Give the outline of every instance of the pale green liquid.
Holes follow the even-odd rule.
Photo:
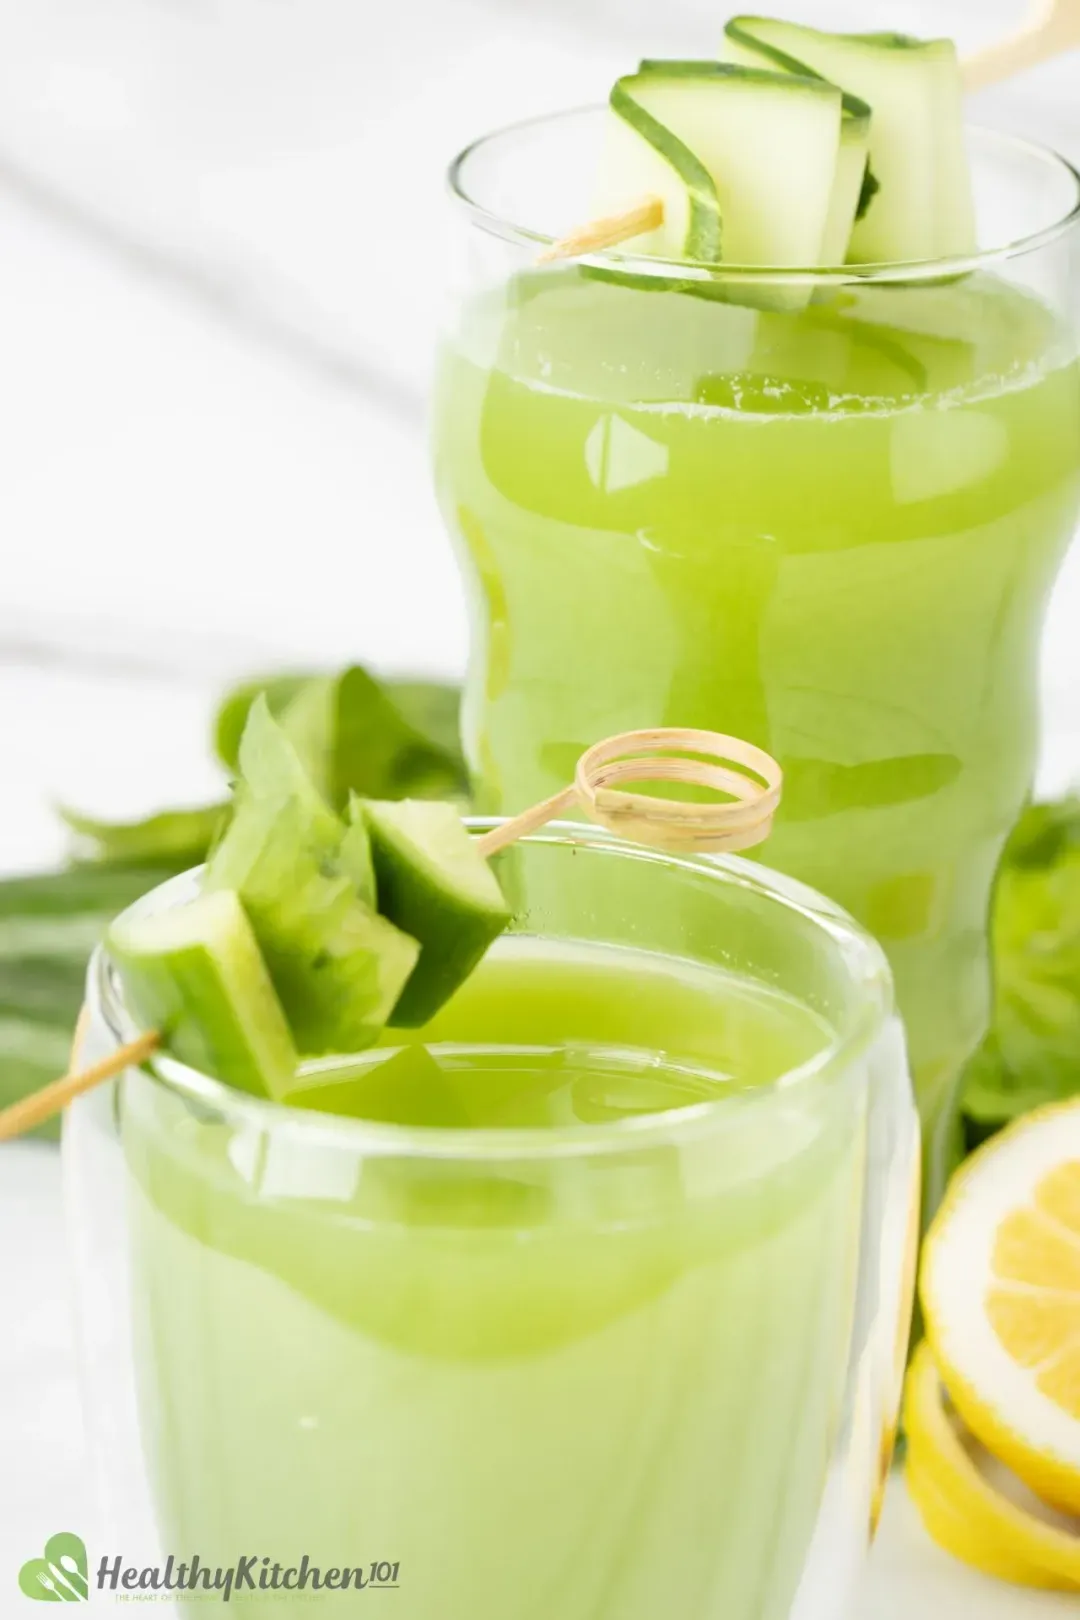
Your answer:
[[[987,908],[1001,846],[1030,786],[1037,742],[1036,657],[1045,601],[1076,517],[1080,460],[1080,378],[1066,337],[1042,303],[985,276],[935,287],[845,290],[801,313],[763,312],[671,291],[645,290],[570,272],[526,276],[471,306],[443,359],[435,424],[439,497],[464,563],[474,629],[465,728],[484,808],[516,811],[563,786],[585,746],[622,729],[670,725],[712,728],[755,741],[781,759],[787,782],[778,827],[761,858],[836,898],[884,942],[895,973],[924,1121],[932,1127],[934,1184],[948,1165],[950,1103],[962,1064],[984,1030],[988,1008]]]
[[[406,1052],[374,1054],[361,1069],[329,1076],[307,1103],[344,1114],[439,1128],[444,1157],[376,1156],[328,1117],[329,1145],[230,1129],[149,1081],[130,1081],[123,1098],[123,1139],[132,1177],[133,1285],[141,1424],[165,1550],[228,1563],[241,1553],[337,1566],[400,1563],[394,1595],[323,1593],[314,1612],[349,1616],[386,1603],[401,1620],[786,1620],[813,1531],[841,1423],[854,1310],[865,1147],[864,1096],[840,1076],[759,1090],[825,1048],[829,1032],[813,1012],[778,994],[715,971],[623,950],[503,940],[434,1026]],[[460,1156],[465,1127],[530,1129],[518,1157]],[[233,1595],[240,1613],[299,1620],[312,1605],[281,1593]],[[578,1152],[614,1123],[632,1135],[659,1109],[673,1129],[638,1136],[618,1152]],[[685,1111],[726,1097],[721,1129],[702,1134]]]

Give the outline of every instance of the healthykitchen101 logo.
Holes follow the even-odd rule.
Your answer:
[[[95,1573],[94,1589],[132,1596],[179,1592],[215,1594],[227,1604],[235,1592],[253,1591],[294,1592],[396,1589],[399,1585],[399,1563],[381,1560],[364,1565],[322,1567],[312,1563],[306,1554],[297,1565],[284,1566],[266,1556],[248,1555],[225,1567],[205,1565],[197,1555],[180,1562],[171,1554],[163,1566],[125,1566],[120,1556],[102,1558]],[[87,1551],[82,1539],[67,1531],[50,1537],[42,1555],[23,1564],[19,1577],[20,1588],[27,1597],[42,1602],[82,1602],[88,1600],[90,1585]]]
[[[81,1538],[70,1532],[62,1532],[52,1536],[46,1543],[43,1556],[32,1558],[22,1566],[19,1576],[19,1586],[26,1596],[37,1601],[50,1602],[84,1602],[88,1599],[89,1585],[87,1549]]]

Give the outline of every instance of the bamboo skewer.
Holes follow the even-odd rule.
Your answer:
[[[1032,0],[1027,19],[1018,29],[974,53],[962,63],[963,83],[968,92],[982,89],[1080,47],[1080,0]],[[552,263],[615,247],[626,241],[659,228],[665,219],[663,199],[647,194],[628,203],[625,208],[574,228],[565,236],[555,241],[537,256],[537,264]]]
[[[660,228],[664,219],[664,204],[660,197],[645,195],[617,213],[601,217],[572,231],[538,255],[536,263],[541,264],[580,256],[616,245],[633,237]]]
[[[982,89],[1072,50],[1080,48],[1080,0],[1033,0],[1026,20],[1017,30],[973,54],[962,65],[965,88],[970,91]]]
[[[14,1138],[46,1122],[80,1095],[122,1072],[145,1061],[161,1045],[161,1036],[152,1030],[118,1048],[106,1057],[85,1069],[70,1072],[0,1112],[0,1142]],[[76,1038],[75,1051],[81,1043]]]
[[[665,728],[624,733],[602,741],[582,754],[572,784],[483,835],[477,845],[485,859],[534,832],[577,803],[603,827],[661,848],[700,851],[732,851],[749,848],[767,838],[782,793],[782,769],[769,754],[739,739],[696,729]],[[76,1026],[70,1072],[0,1112],[0,1143],[46,1122],[84,1092],[147,1060],[162,1046],[160,1033],[145,1032],[86,1069],[77,1068],[86,1025],[85,1007]],[[668,799],[628,791],[618,784],[663,781],[694,785],[727,795],[724,801],[696,802]]]
[[[580,757],[573,784],[482,836],[477,845],[486,858],[543,826],[576,803],[586,810],[592,820],[614,832],[661,848],[716,852],[746,849],[767,839],[782,792],[782,772],[776,761],[764,751],[740,739],[698,729],[664,728],[621,733],[596,744]],[[627,791],[614,784],[666,780],[730,795],[728,802],[696,802],[668,799]],[[711,755],[711,762],[686,755]]]

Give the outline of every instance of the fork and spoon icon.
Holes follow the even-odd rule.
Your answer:
[[[60,1556],[60,1563],[65,1573],[53,1563],[49,1563],[48,1568],[51,1574],[41,1571],[37,1572],[37,1579],[42,1588],[50,1595],[46,1601],[86,1601],[88,1596],[88,1586],[74,1558],[67,1553]]]
[[[88,1561],[85,1545],[79,1537],[69,1532],[61,1532],[51,1537],[45,1546],[43,1556],[31,1559],[21,1567],[18,1583],[24,1594],[38,1601],[49,1602],[83,1602],[88,1600]]]

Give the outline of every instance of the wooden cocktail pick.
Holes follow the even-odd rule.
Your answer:
[[[617,213],[601,217],[573,230],[566,236],[553,243],[537,256],[537,264],[543,264],[569,258],[575,258],[616,245],[631,238],[657,229],[662,225],[664,217],[664,203],[658,196],[645,195]]]
[[[1072,50],[1080,49],[1080,0],[1032,0],[1027,17],[1018,29],[975,53],[961,64],[965,88],[970,91],[982,89]]]
[[[534,831],[577,804],[597,823],[623,836],[664,849],[719,852],[744,850],[767,839],[782,792],[782,769],[768,753],[742,740],[710,731],[679,728],[662,728],[622,733],[597,743],[580,757],[573,782],[558,793],[509,820],[480,838],[478,848],[486,858]],[[675,782],[729,795],[725,801],[695,802],[662,798],[616,787],[616,783]]]
[[[76,1067],[80,1059],[83,1019],[81,1014],[72,1047],[72,1071],[0,1111],[0,1142],[17,1137],[49,1120],[77,1097],[125,1069],[142,1063],[161,1045],[161,1036],[155,1031],[148,1032],[125,1044],[97,1063],[81,1070]]]
[[[486,858],[534,832],[576,804],[594,820],[611,831],[666,850],[729,852],[750,848],[768,837],[781,795],[783,778],[779,765],[769,754],[740,739],[697,729],[664,728],[623,733],[598,743],[580,756],[573,784],[481,836],[477,845]],[[141,1064],[161,1046],[161,1034],[150,1030],[86,1069],[77,1068],[87,1019],[85,1007],[76,1028],[70,1072],[0,1112],[0,1141],[11,1139],[47,1121],[80,1095],[127,1069]],[[630,791],[620,784],[650,782],[687,784],[727,796],[707,802],[668,799]]]
[[[1027,19],[1014,31],[973,54],[962,63],[964,86],[970,91],[982,89],[1080,47],[1080,0],[1032,0]],[[644,195],[628,203],[623,209],[575,228],[537,255],[537,264],[575,258],[616,246],[639,235],[658,229],[664,218],[664,203],[658,196]]]

